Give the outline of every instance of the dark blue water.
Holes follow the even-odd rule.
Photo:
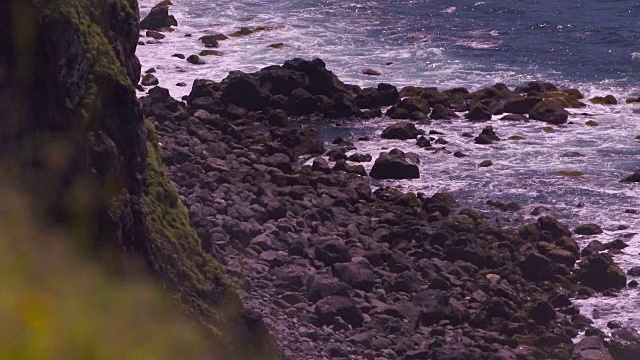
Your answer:
[[[467,1],[438,0],[370,1],[318,1],[300,0],[273,5],[273,11],[306,11],[329,22],[347,19],[356,27],[366,28],[366,36],[355,46],[368,46],[367,40],[385,42],[395,46],[406,46],[411,40],[429,42],[431,47],[443,47],[450,58],[455,58],[477,69],[489,72],[507,69],[518,72],[534,72],[571,81],[585,82],[608,80],[617,80],[632,86],[640,85],[640,3],[636,1],[602,1],[592,0],[570,1]],[[356,33],[361,30],[353,28]]]

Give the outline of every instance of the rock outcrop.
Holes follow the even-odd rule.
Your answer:
[[[134,89],[140,78],[140,65],[135,55],[139,32],[137,0],[108,0],[99,2],[80,0],[50,2],[14,0],[0,4],[0,99],[0,110],[6,118],[0,137],[0,155],[8,175],[30,193],[41,211],[33,216],[69,230],[81,249],[90,249],[124,264],[131,253],[144,259],[150,269],[172,294],[185,311],[212,329],[221,347],[233,352],[233,358],[252,357],[269,346],[265,331],[243,309],[238,296],[226,279],[224,269],[216,259],[202,250],[200,241],[190,225],[186,210],[169,180],[159,155],[159,147],[153,125],[144,120]],[[25,31],[25,25],[33,24],[33,31]]]

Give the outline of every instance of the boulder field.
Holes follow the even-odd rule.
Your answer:
[[[286,359],[356,358],[382,359],[586,359],[594,353],[611,357],[600,332],[571,300],[591,296],[599,290],[611,294],[626,286],[626,276],[608,254],[581,251],[569,228],[548,215],[518,229],[500,228],[477,212],[461,205],[449,194],[405,193],[379,183],[377,179],[405,179],[419,176],[414,155],[394,149],[379,156],[370,175],[354,169],[359,161],[374,160],[359,153],[347,156],[348,141],[338,138],[328,152],[313,123],[328,122],[337,117],[361,117],[363,113],[383,107],[403,109],[409,119],[422,120],[429,116],[429,99],[446,109],[460,111],[489,96],[487,109],[496,108],[503,98],[543,96],[549,92],[561,92],[550,84],[532,83],[513,92],[501,86],[483,90],[483,96],[460,89],[442,92],[432,89],[412,88],[411,101],[399,100],[408,90],[384,84],[366,90],[343,83],[318,60],[293,59],[280,66],[271,66],[251,74],[232,72],[223,81],[195,80],[190,94],[181,101],[172,98],[166,89],[154,86],[141,100],[143,112],[154,127],[161,145],[159,151],[205,251],[224,263],[247,308],[254,313],[256,323],[263,323],[274,335]],[[522,113],[526,108],[546,110],[545,99],[510,105]],[[402,123],[389,131],[418,136],[410,125]],[[616,342],[616,354],[631,351],[632,343]],[[489,126],[480,136],[497,142],[498,138]],[[589,336],[576,345],[572,339],[585,330]],[[565,99],[564,95],[553,94],[554,99]],[[387,114],[403,114],[400,109]]]

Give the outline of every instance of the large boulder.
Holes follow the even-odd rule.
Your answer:
[[[162,2],[152,8],[148,15],[140,22],[140,28],[144,29],[155,30],[172,26],[176,26],[178,25],[177,21],[173,15],[169,15],[169,9],[168,5],[164,2]]]
[[[383,152],[376,160],[369,176],[376,179],[413,179],[420,178],[419,169],[416,163],[410,161],[405,154],[405,153],[398,149],[392,149],[389,153]]]
[[[533,120],[537,120],[545,122],[556,125],[567,123],[569,112],[565,110],[561,103],[559,101],[551,99],[552,100],[544,100],[538,103],[530,110],[529,114],[529,118]]]
[[[385,139],[397,139],[401,140],[414,139],[421,133],[412,122],[403,121],[401,122],[395,123],[389,126],[382,131],[381,137]]]
[[[337,317],[354,327],[358,327],[362,326],[364,319],[362,313],[356,306],[355,302],[351,297],[345,296],[333,295],[326,297],[316,303],[314,311],[321,325],[332,325]]]
[[[257,81],[251,75],[238,71],[233,71],[222,81],[223,89],[221,99],[224,102],[233,104],[251,110],[260,110],[269,105],[270,94],[262,89]]]
[[[581,263],[581,283],[598,291],[602,291],[608,289],[620,289],[625,287],[627,278],[625,274],[622,270],[613,260],[608,254],[597,254],[590,256]]]
[[[538,97],[517,97],[509,100],[505,102],[504,107],[504,112],[508,113],[519,114],[528,114],[537,104],[543,100],[542,98]]]

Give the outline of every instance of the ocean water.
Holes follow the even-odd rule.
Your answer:
[[[154,67],[161,84],[177,97],[188,94],[192,80],[199,78],[220,80],[233,70],[253,71],[295,57],[319,57],[345,82],[366,86],[387,82],[400,87],[405,85],[436,86],[441,89],[464,85],[471,90],[501,81],[512,87],[534,80],[552,81],[561,86],[579,88],[587,97],[613,94],[622,104],[615,106],[590,105],[584,109],[573,109],[569,124],[553,128],[553,133],[541,122],[518,123],[495,120],[480,125],[458,120],[418,125],[426,131],[437,129],[449,143],[434,150],[421,150],[411,141],[381,140],[379,134],[391,121],[383,118],[366,121],[346,122],[340,127],[328,127],[323,130],[327,138],[340,135],[354,140],[364,133],[373,141],[354,141],[359,151],[374,155],[394,147],[418,154],[422,163],[420,180],[387,182],[406,190],[426,192],[450,191],[467,205],[483,210],[492,220],[509,227],[536,219],[529,213],[535,206],[546,206],[551,214],[573,227],[582,223],[598,223],[605,231],[602,235],[576,238],[584,246],[595,239],[605,242],[621,238],[631,246],[615,258],[625,270],[640,265],[640,225],[640,215],[627,213],[627,209],[640,209],[640,186],[617,183],[640,166],[640,141],[634,139],[640,134],[640,105],[624,105],[626,97],[640,96],[640,2],[631,0],[601,1],[525,1],[382,0],[352,1],[326,0],[255,0],[251,1],[173,0],[172,12],[180,23],[175,31],[159,42],[142,36],[138,52],[144,69]],[[595,322],[604,329],[607,321],[615,319],[640,329],[640,290],[624,289],[618,298],[602,298],[579,302],[584,314],[600,313]],[[197,39],[206,34],[231,33],[242,27],[253,28],[264,25],[268,30],[219,42],[221,56],[207,56],[205,65],[196,66],[171,56],[177,52],[188,56],[204,49]],[[478,134],[485,125],[492,125],[502,141],[493,145],[477,145],[463,133]],[[487,199],[518,203],[523,209],[514,213],[502,213],[486,206]],[[145,15],[157,1],[140,0],[141,13]],[[381,76],[368,76],[360,73],[365,67],[380,71]],[[570,177],[558,175],[562,171],[580,171],[584,176]],[[477,163],[492,159],[494,166],[478,169]],[[469,156],[459,159],[451,156],[454,151],[461,151]],[[512,135],[520,135],[524,140],[507,140]],[[275,43],[283,43],[279,50],[268,46]],[[599,126],[585,126],[588,120],[597,122]],[[187,82],[187,87],[175,86],[179,82]],[[579,153],[579,157],[568,157],[568,153]]]

